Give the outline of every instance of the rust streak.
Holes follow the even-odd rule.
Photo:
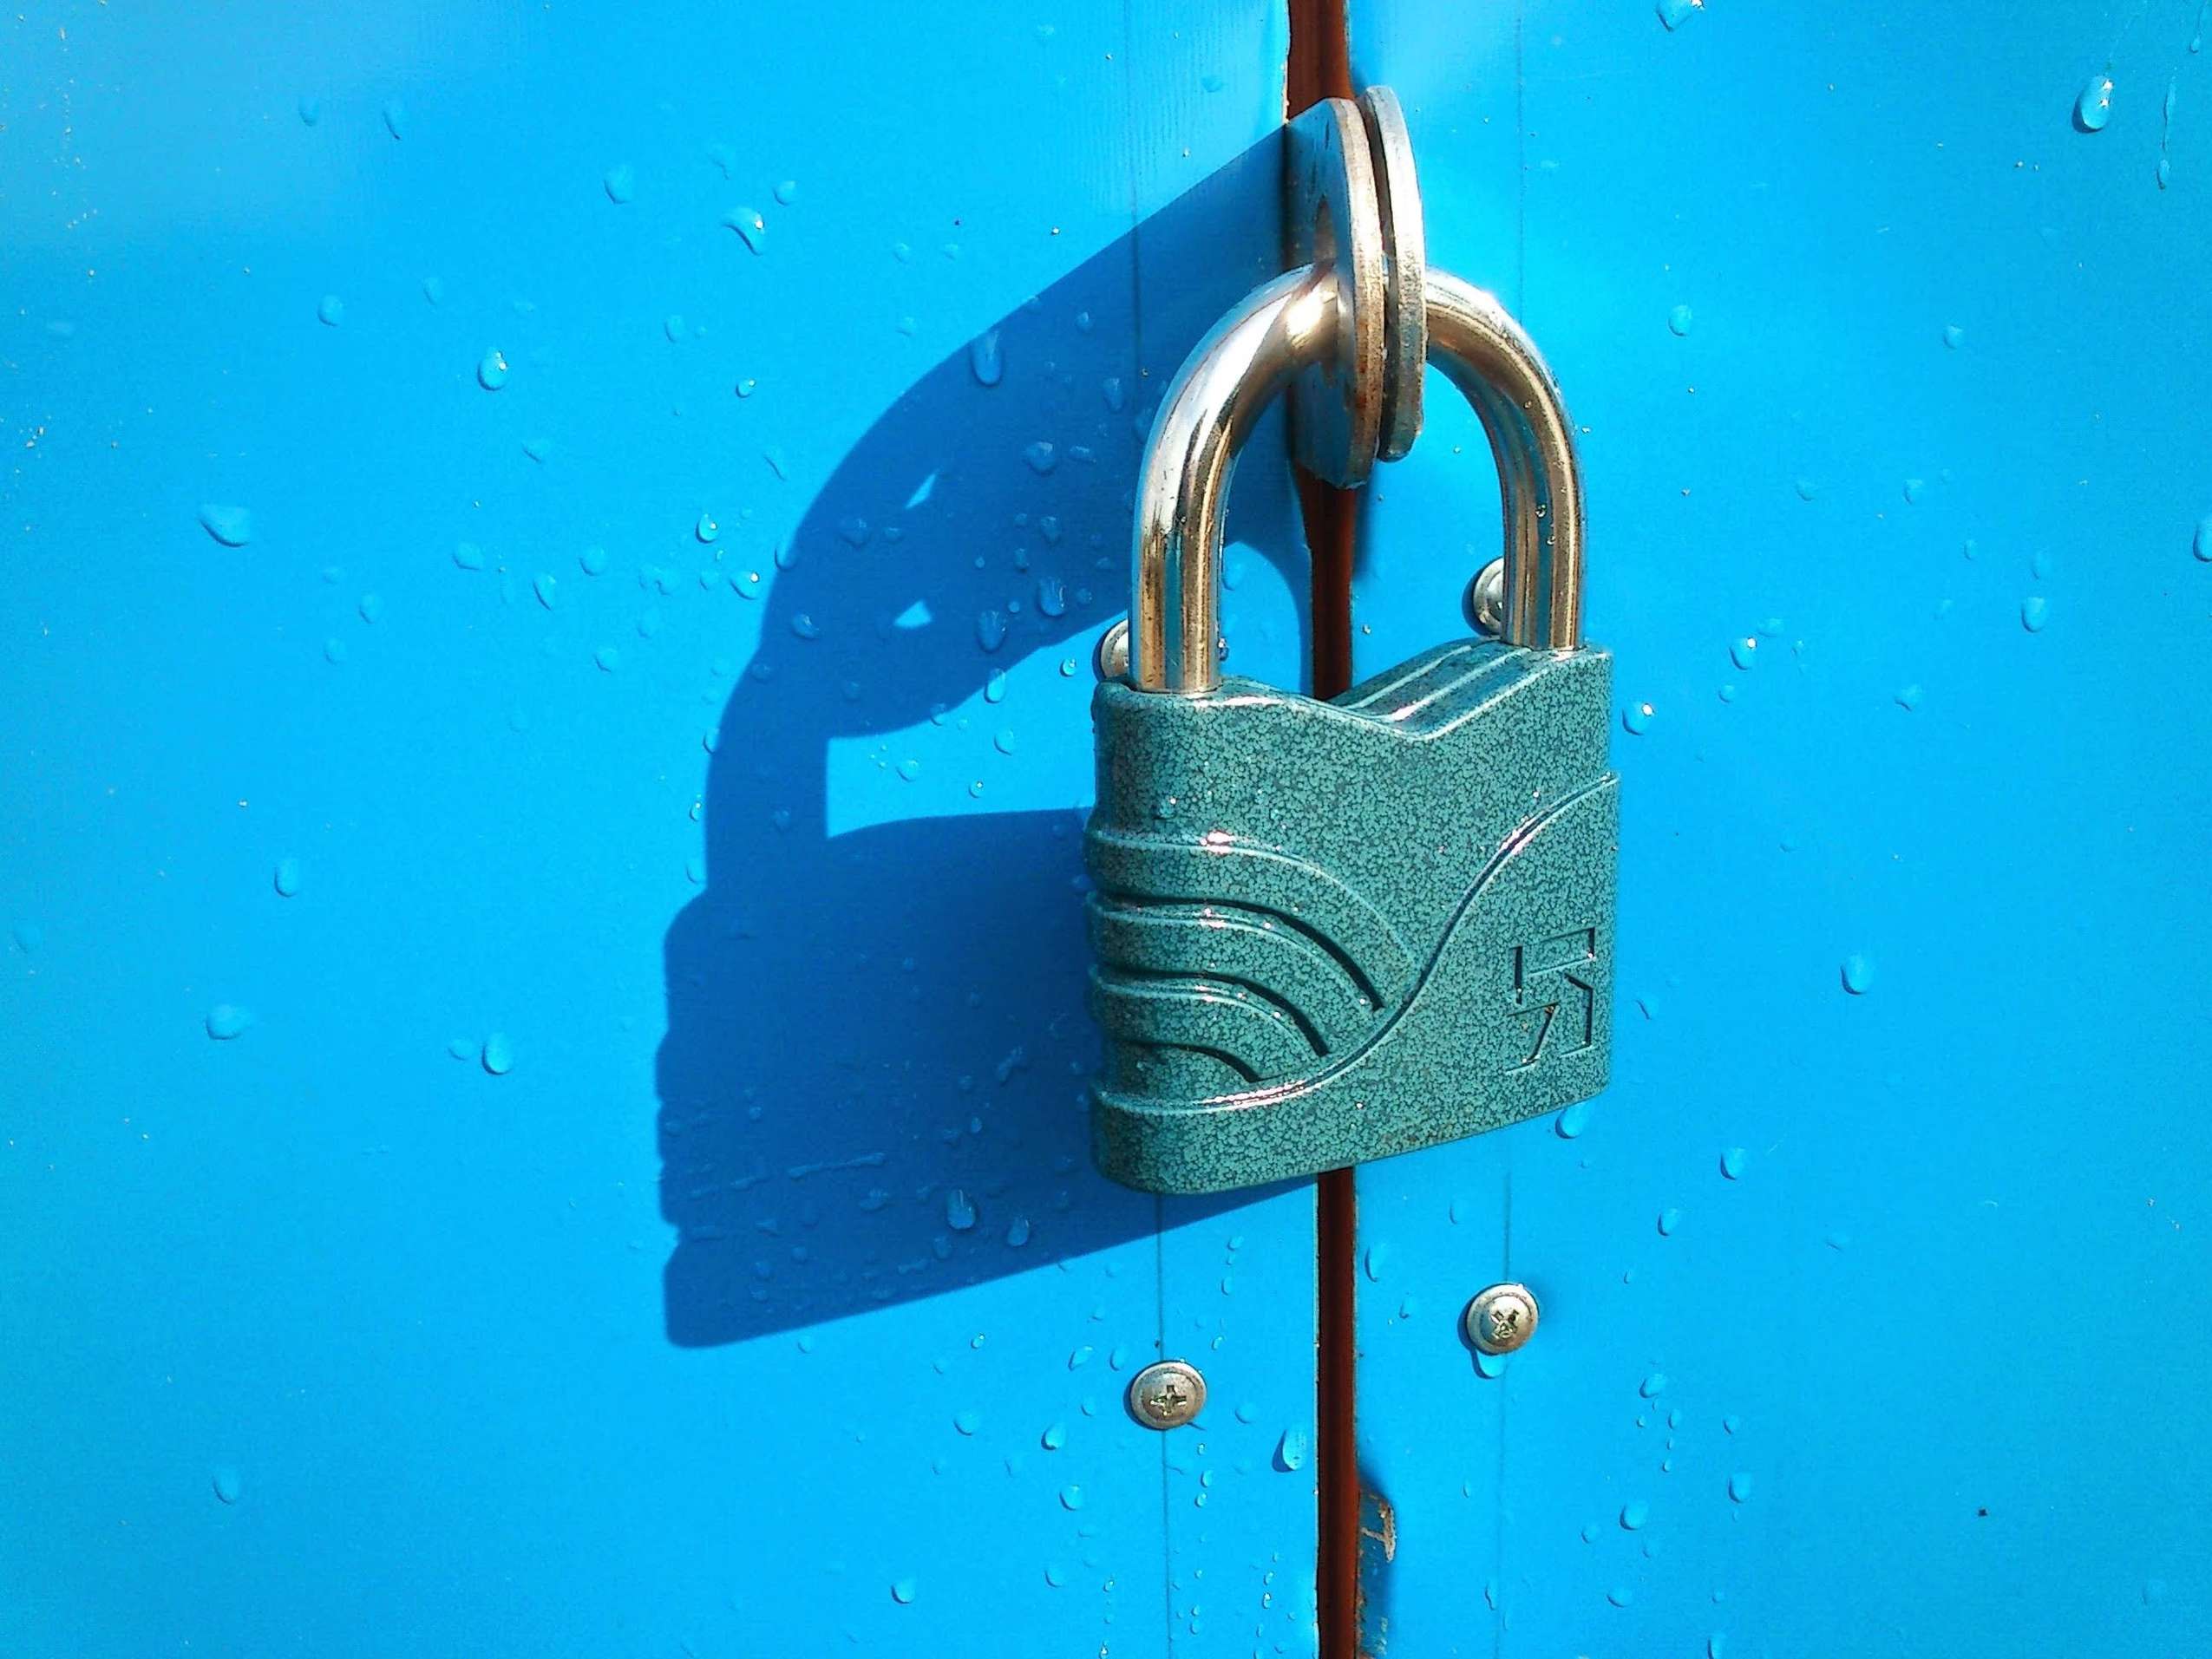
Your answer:
[[[1320,1175],[1316,1183],[1317,1283],[1316,1459],[1318,1513],[1317,1596],[1320,1659],[1358,1659],[1359,1649],[1360,1494],[1355,1434],[1354,1185],[1350,1170]],[[1311,687],[1316,697],[1333,697],[1349,687],[1351,673],[1351,582],[1357,525],[1357,495],[1301,474],[1297,481],[1310,558]],[[1325,97],[1352,97],[1345,0],[1289,0],[1289,47],[1286,115],[1293,116]]]

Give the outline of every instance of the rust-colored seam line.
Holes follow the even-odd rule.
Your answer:
[[[1358,1639],[1359,1491],[1355,1426],[1356,1348],[1354,1336],[1355,1189],[1351,1171],[1322,1173],[1316,1185],[1317,1328],[1316,1394],[1318,1519],[1317,1598],[1320,1659],[1357,1659]],[[1334,697],[1350,686],[1351,675],[1351,583],[1357,523],[1357,492],[1337,489],[1300,473],[1297,486],[1310,557],[1311,687],[1315,697]],[[1286,119],[1326,97],[1352,97],[1345,0],[1288,0],[1289,49],[1286,82]]]

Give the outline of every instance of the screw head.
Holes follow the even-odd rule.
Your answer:
[[[1129,1408],[1138,1423],[1162,1431],[1187,1425],[1195,1419],[1204,1404],[1207,1390],[1204,1378],[1194,1367],[1181,1360],[1167,1360],[1147,1366],[1134,1376],[1128,1392]]]
[[[1468,1337],[1479,1350],[1490,1355],[1508,1354],[1525,1345],[1538,1326],[1541,1310],[1535,1295],[1522,1283],[1502,1283],[1485,1289],[1471,1301],[1463,1321]]]

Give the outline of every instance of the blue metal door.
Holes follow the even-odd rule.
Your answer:
[[[10,20],[0,105],[10,428],[4,632],[0,1349],[0,1645],[13,1654],[1027,1654],[1300,1651],[1312,1641],[1312,1188],[1168,1204],[1107,1185],[1087,1165],[1079,827],[1090,787],[1090,644],[1123,604],[1129,481],[1156,389],[1217,313],[1275,269],[1286,24],[1273,0],[1044,14],[945,4],[121,8],[38,1]],[[1278,434],[1256,445],[1236,500],[1234,621],[1244,661],[1294,681],[1304,566]],[[1157,1436],[1123,1412],[1133,1370],[1162,1352],[1200,1362],[1214,1390],[1199,1429]]]
[[[1432,258],[1504,294],[1547,351],[1583,432],[1592,534],[1591,634],[1615,651],[1623,818],[1614,1081],[1597,1102],[1358,1173],[1359,1454],[1375,1537],[1365,1575],[1367,1645],[1394,1654],[2172,1654],[2203,1651],[2212,1621],[2207,1452],[2193,1395],[2207,1357],[2205,1035],[2212,530],[2203,388],[2212,375],[2209,76],[2197,2],[2006,9],[1485,6],[1369,0],[1353,10],[1355,71],[1401,93],[1420,156]],[[1487,445],[1438,387],[1421,447],[1371,490],[1354,617],[1361,673],[1398,661],[1453,628],[1459,589],[1494,551]],[[1536,1291],[1543,1323],[1520,1352],[1479,1362],[1458,1328],[1470,1297],[1502,1279]]]
[[[1591,1107],[1358,1172],[1356,1238],[1318,1228],[1315,1186],[1157,1200],[1090,1172],[1080,895],[1091,647],[1127,592],[1129,489],[1159,389],[1213,319],[1276,270],[1288,26],[1273,0],[1047,17],[951,5],[233,8],[175,16],[48,0],[13,16],[0,102],[10,415],[0,881],[2,1646],[12,1654],[1225,1654],[1312,1652],[1354,1587],[1317,1574],[1316,1469],[1340,1457],[1365,1498],[1361,1643],[1369,1653],[2193,1653],[2212,1623],[2191,1385],[2205,1358],[2203,1050],[2208,597],[2206,86],[2197,0],[1795,18],[1718,4],[1354,7],[1351,67],[1408,107],[1436,263],[1500,291],[1548,352],[1580,423],[1594,532],[1592,634],[1615,651],[1624,826],[1613,1085]],[[1437,385],[1422,445],[1365,492],[1351,640],[1363,676],[1448,636],[1495,522],[1480,427]],[[1252,441],[1233,507],[1226,620],[1240,671],[1296,684],[1319,633],[1279,429]],[[1194,1362],[1211,1389],[1196,1427],[1155,1435],[1124,1409],[1135,1370],[1162,1355]],[[1542,1301],[1540,1335],[1508,1359],[1476,1358],[1461,1322],[1476,1291],[1519,1279]],[[1314,1399],[1322,1303],[1350,1286],[1358,1370]]]

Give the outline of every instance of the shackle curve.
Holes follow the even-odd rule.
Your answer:
[[[1138,690],[1198,693],[1218,687],[1222,513],[1237,453],[1267,405],[1300,370],[1334,349],[1341,311],[1336,274],[1306,265],[1268,282],[1224,317],[1186,361],[1167,392],[1145,451],[1135,516],[1128,680]],[[1441,368],[1473,407],[1489,437],[1500,482],[1506,569],[1502,639],[1511,644],[1564,651],[1580,647],[1584,562],[1583,493],[1571,426],[1556,382],[1531,340],[1492,295],[1432,267],[1424,275],[1430,361]]]

